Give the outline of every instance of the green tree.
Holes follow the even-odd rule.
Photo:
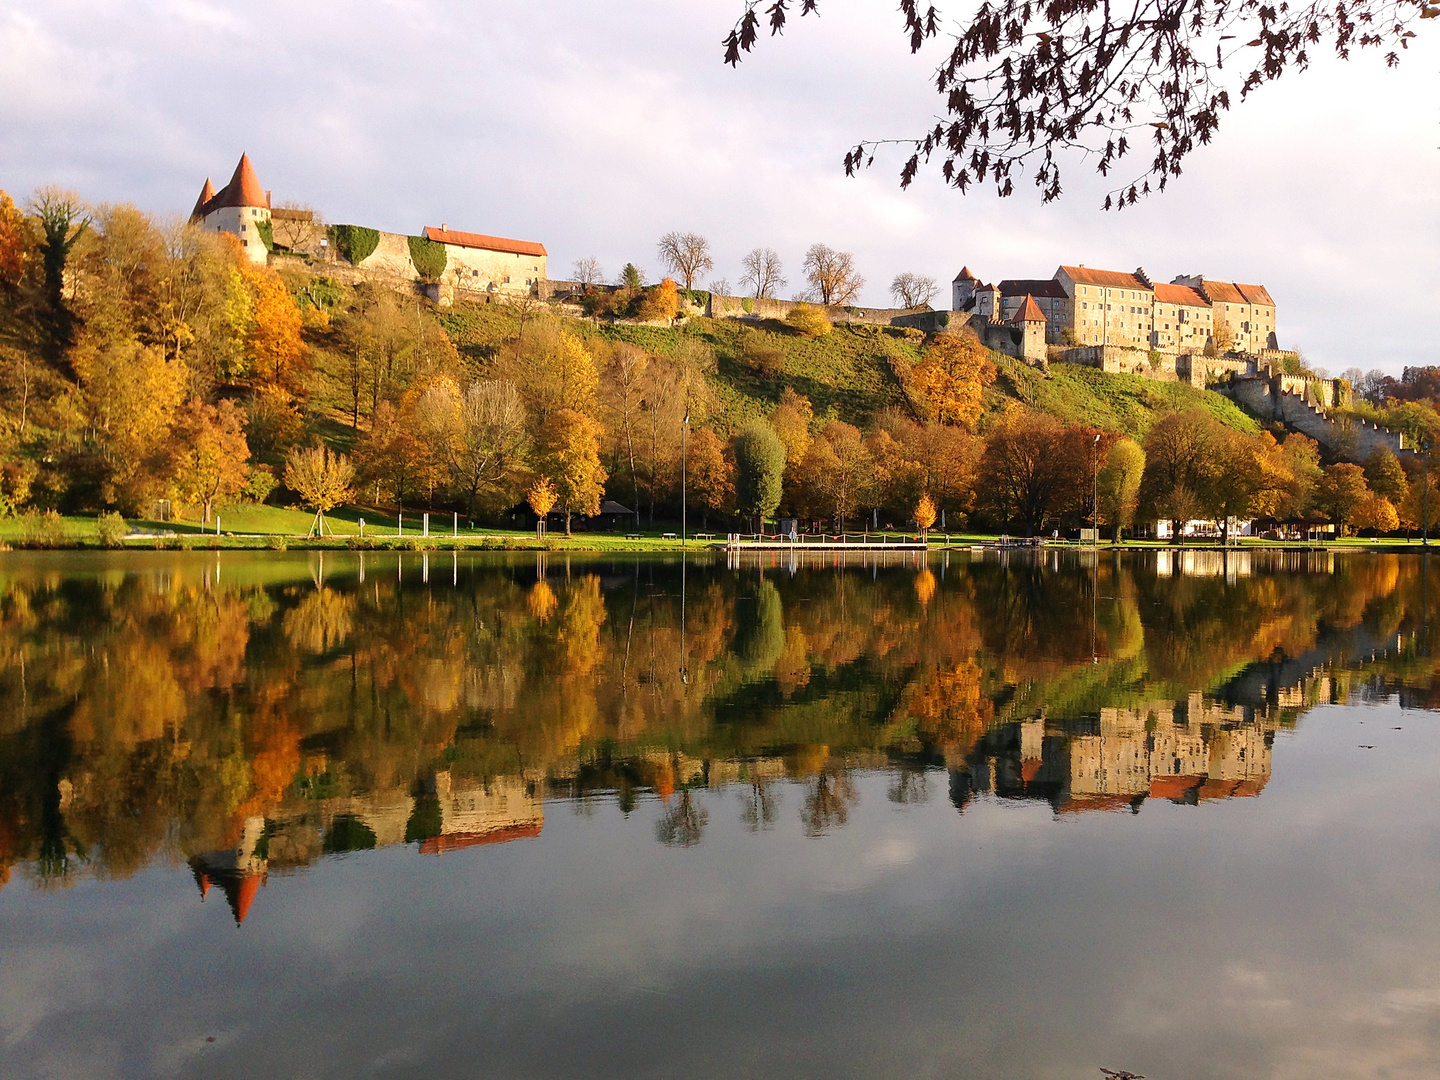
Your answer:
[[[785,449],[771,425],[763,421],[755,421],[746,427],[737,438],[735,443],[737,507],[740,513],[755,519],[757,532],[763,529],[764,518],[774,512],[780,502],[785,464]]]
[[[1120,438],[1111,446],[1105,460],[1096,477],[1099,516],[1113,529],[1113,538],[1117,543],[1121,538],[1121,530],[1133,528],[1145,465],[1145,454],[1140,445],[1128,438]]]
[[[1408,489],[1408,482],[1404,470],[1395,455],[1388,448],[1378,447],[1366,459],[1364,469],[1366,481],[1371,491],[1395,503],[1403,499]]]

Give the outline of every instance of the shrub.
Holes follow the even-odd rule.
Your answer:
[[[747,297],[742,299],[742,308],[747,313],[753,313],[754,309],[754,302],[752,298]]]
[[[256,221],[256,230],[267,251],[273,253],[274,249],[273,226],[272,222],[269,219]]]
[[[107,548],[116,548],[122,546],[123,538],[127,530],[126,522],[119,513],[111,511],[99,514],[96,520],[97,537],[101,546]]]
[[[791,327],[802,336],[811,339],[817,339],[831,333],[832,326],[826,312],[816,305],[801,303],[791,308],[786,320]]]
[[[66,528],[58,512],[51,510],[40,512],[32,510],[23,514],[22,539],[27,546],[41,548],[59,547],[67,538]]]
[[[379,241],[379,232],[374,229],[352,225],[335,225],[330,230],[330,239],[339,253],[354,266],[358,266],[377,249]]]
[[[448,259],[445,245],[420,236],[409,236],[408,242],[411,259],[420,278],[426,281],[438,281],[445,271]]]
[[[754,331],[743,334],[741,341],[741,358],[744,365],[757,375],[764,377],[772,377],[780,373],[784,365],[785,353],[780,343],[772,334]]]
[[[637,312],[640,319],[648,321],[673,320],[678,310],[678,295],[675,283],[672,279],[666,278],[658,285],[644,291],[637,306]]]
[[[271,550],[280,551],[287,551],[288,544],[284,537],[271,535],[267,540],[266,547]]]

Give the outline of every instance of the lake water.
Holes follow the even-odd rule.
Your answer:
[[[888,560],[639,560],[457,554],[140,552],[0,554],[0,1077],[853,1077],[1100,1078],[1102,1066],[1158,1079],[1440,1076],[1440,689],[1428,639],[1440,583],[1419,556],[1233,553],[890,556]]]

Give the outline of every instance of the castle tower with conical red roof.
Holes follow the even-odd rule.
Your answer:
[[[247,154],[243,153],[227,186],[215,193],[208,177],[191,219],[212,231],[230,233],[238,238],[245,253],[251,261],[262,265],[267,262],[269,253],[270,194],[262,187]]]

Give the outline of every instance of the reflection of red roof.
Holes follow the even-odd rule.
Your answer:
[[[1101,811],[1110,810],[1131,810],[1136,796],[1112,794],[1113,795],[1095,795],[1072,797],[1057,809],[1057,813],[1076,813],[1095,810]]]
[[[1205,307],[1211,306],[1197,290],[1188,286],[1170,284],[1156,283],[1154,287],[1155,299],[1160,302],[1184,306]]]
[[[255,873],[242,875],[233,896],[226,895],[230,900],[237,926],[241,925],[245,919],[262,882],[262,875]]]
[[[1016,325],[1034,322],[1046,322],[1045,316],[1031,295],[1027,295],[1024,302],[1011,320]]]
[[[1146,284],[1136,274],[1061,265],[1060,269],[1067,273],[1076,283],[1150,291],[1151,287]]]
[[[1040,771],[1043,763],[1041,759],[1037,758],[1027,758],[1022,761],[1021,772],[1022,780],[1027,784],[1031,782]]]
[[[1229,798],[1233,795],[1239,785],[1239,781],[1208,779],[1199,789],[1199,798],[1203,800],[1213,800]]]
[[[445,834],[423,840],[420,845],[420,853],[425,854],[442,855],[449,852],[471,847],[539,837],[543,824],[538,823],[512,826],[480,833],[461,833]]]
[[[457,246],[524,255],[547,256],[546,248],[539,243],[465,232],[424,227],[424,237],[432,241]]]
[[[1268,777],[1260,777],[1241,781],[1237,784],[1232,793],[1232,797],[1257,797],[1268,783]]]
[[[1155,798],[1178,799],[1183,799],[1188,792],[1197,787],[1204,781],[1204,777],[1196,776],[1161,776],[1152,779],[1150,787],[1150,796]]]
[[[269,205],[268,196],[261,185],[247,155],[243,154],[229,183],[204,204],[202,213],[206,215],[224,207],[265,208]]]
[[[210,881],[208,875],[201,873],[197,875],[197,880],[200,890],[202,901],[208,894],[210,887]]]

